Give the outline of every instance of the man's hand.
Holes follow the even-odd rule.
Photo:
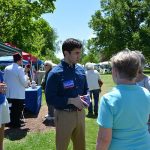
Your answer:
[[[7,88],[6,84],[2,83],[0,83],[0,93],[5,94],[7,89]]]
[[[68,104],[72,104],[78,108],[80,110],[84,108],[85,107],[84,104],[85,103],[80,97],[79,95],[78,97],[74,98],[69,98],[68,100]]]
[[[81,99],[83,103],[85,108],[88,108],[90,104],[90,98],[87,102],[87,96],[89,95],[84,95],[79,97],[81,98]]]

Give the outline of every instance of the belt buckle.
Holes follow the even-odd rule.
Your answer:
[[[63,109],[64,111],[71,112],[76,111],[78,110],[71,108],[67,108],[69,109]]]
[[[65,111],[70,112],[70,109],[62,109]]]

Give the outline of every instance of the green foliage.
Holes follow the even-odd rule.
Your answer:
[[[90,51],[87,55],[83,55],[81,63],[84,64],[86,64],[88,62],[99,63],[100,61],[99,57],[99,53],[97,52],[92,52]]]
[[[100,55],[99,52],[95,51],[95,49],[92,49],[89,51],[88,43],[86,41],[82,41],[83,47],[81,58],[80,64],[81,63],[82,64],[86,64],[88,62],[99,63],[100,59]]]
[[[46,50],[51,51],[55,51],[55,48],[54,43],[57,37],[55,32],[52,28],[44,19],[40,18],[43,13],[51,13],[55,10],[54,3],[55,0],[10,0],[8,1],[4,0],[0,0],[0,21],[1,19],[0,26],[0,41],[4,42],[8,42],[11,43],[21,49],[22,49],[27,52],[33,53],[37,56],[39,57],[43,56],[47,54]]]
[[[95,31],[96,37],[89,40],[89,46],[90,50],[93,49],[97,50],[97,51],[101,52],[101,59],[104,60],[108,60],[112,55],[113,54],[125,48],[128,48],[132,50],[137,49],[143,51],[146,57],[150,58],[150,52],[149,54],[150,44],[150,8],[149,1],[147,0],[125,0],[127,1],[121,0],[101,0],[101,10],[96,11],[88,25]]]
[[[48,49],[45,51],[47,51],[46,55],[40,58],[45,61],[46,60],[53,60],[51,61],[57,64],[60,63],[60,59],[55,56],[54,52]]]
[[[53,53],[55,50],[55,44],[54,44],[57,37],[55,32],[44,19],[40,18],[38,20],[34,21],[33,27],[32,27],[33,29],[31,33],[29,33],[27,38],[24,38],[24,41],[21,42],[23,43],[21,47],[28,50],[29,53],[31,50],[33,55],[40,57],[38,58],[42,58],[42,56],[46,56],[50,54],[48,53]]]

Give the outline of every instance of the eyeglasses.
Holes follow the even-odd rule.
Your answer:
[[[48,66],[46,63],[44,66]]]

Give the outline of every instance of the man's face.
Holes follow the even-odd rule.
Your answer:
[[[30,68],[26,67],[28,68],[25,70],[30,71]]]
[[[69,53],[68,51],[65,51],[65,57],[68,61],[70,64],[75,64],[79,62],[81,55],[81,49],[79,48],[75,48],[74,50]]]
[[[20,65],[22,65],[23,61],[22,57],[21,60],[20,60],[16,62]]]

